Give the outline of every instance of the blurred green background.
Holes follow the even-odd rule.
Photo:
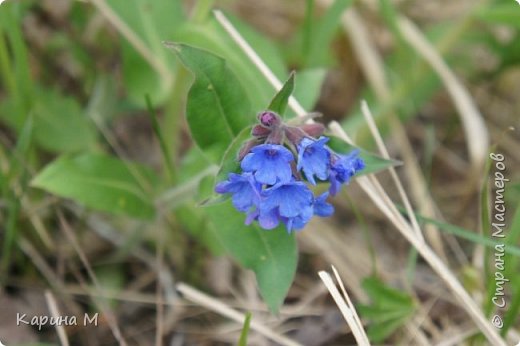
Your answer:
[[[372,341],[390,344],[438,344],[449,335],[461,335],[460,344],[486,344],[434,274],[369,201],[356,184],[334,200],[336,215],[329,219],[314,222],[292,240],[299,246],[298,268],[290,254],[285,275],[290,292],[278,315],[271,315],[258,292],[255,276],[248,272],[240,239],[231,232],[222,245],[222,225],[201,205],[219,167],[193,143],[186,119],[186,102],[193,75],[162,42],[182,42],[221,56],[246,92],[254,114],[266,107],[276,91],[215,19],[212,9],[219,7],[277,77],[284,82],[292,70],[296,71],[294,95],[306,110],[324,113],[321,122],[337,121],[362,149],[378,152],[360,109],[360,100],[366,99],[393,159],[405,162],[398,171],[426,230],[439,234],[440,243],[433,246],[490,317],[493,311],[493,240],[490,235],[490,201],[495,193],[485,179],[494,169],[485,164],[488,144],[506,157],[507,250],[505,275],[511,280],[506,289],[508,302],[501,334],[518,338],[520,302],[519,256],[520,214],[517,209],[520,193],[520,100],[520,6],[514,1],[381,1],[119,0],[6,0],[0,7],[0,282],[0,340],[7,345],[60,343],[54,327],[16,326],[16,311],[38,316],[49,314],[49,301],[43,293],[51,289],[63,315],[108,312],[97,327],[65,327],[66,334],[72,345],[122,344],[116,336],[118,328],[128,344],[216,345],[237,344],[242,328],[206,306],[180,297],[175,285],[182,281],[241,311],[249,311],[266,326],[304,345],[344,345],[354,341],[315,272],[336,264],[361,311]],[[402,22],[408,18],[467,94],[453,93],[451,80],[432,67]],[[251,330],[249,345],[269,345],[273,342]],[[386,172],[379,177],[391,196],[398,196]],[[477,112],[463,112],[468,102]]]

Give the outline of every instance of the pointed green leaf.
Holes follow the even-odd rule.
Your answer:
[[[38,88],[34,108],[34,136],[37,143],[42,147],[50,151],[61,153],[69,153],[88,149],[92,146],[96,139],[96,134],[92,124],[79,104],[74,98],[60,94],[58,91]]]
[[[273,111],[282,116],[283,116],[287,107],[289,98],[294,90],[294,72],[292,72],[289,77],[280,90],[279,90],[271,101],[267,109]]]
[[[506,3],[500,3],[494,6],[485,8],[476,13],[477,18],[483,21],[493,24],[501,24],[510,26],[520,28],[520,24],[518,18],[519,4],[511,1]]]
[[[398,307],[413,306],[413,301],[411,297],[407,294],[401,291],[392,288],[385,285],[385,283],[375,277],[370,277],[363,280],[362,286],[365,291],[370,297],[375,304],[382,307]]]
[[[405,324],[408,319],[408,317],[404,318],[399,318],[386,321],[381,323],[373,324],[367,329],[367,334],[370,340],[375,343],[383,342],[386,338],[393,334],[397,329]]]
[[[206,23],[187,23],[181,27],[174,40],[208,50],[222,57],[229,63],[229,67],[245,88],[255,112],[263,109],[269,102],[276,91],[260,72],[257,67],[238,46],[213,15]],[[286,77],[286,67],[277,48],[272,41],[259,33],[248,24],[229,13],[225,13],[227,18],[277,77],[280,81]]]
[[[215,228],[217,235],[228,252],[241,265],[255,272],[260,292],[271,311],[276,313],[283,302],[295,275],[297,263],[297,247],[294,233],[288,234],[283,226],[270,230],[263,230],[258,225],[244,226],[245,215],[234,209],[230,202],[205,208]]]
[[[414,299],[405,293],[390,287],[386,286],[384,282],[375,277],[369,277],[362,281],[362,287],[369,296],[371,300],[371,305],[358,305],[358,310],[362,317],[370,320],[371,324],[367,330],[370,340],[374,342],[380,342],[384,340],[407,321],[413,314],[415,310]]]
[[[152,171],[142,166],[127,162],[111,157],[92,154],[86,154],[77,157],[64,156],[54,161],[48,165],[32,180],[31,185],[37,187],[64,198],[70,198],[91,208],[116,214],[123,214],[137,218],[148,219],[154,218],[155,210],[149,191],[157,179]]]
[[[34,96],[31,100],[31,113],[33,124],[33,140],[40,148],[57,153],[68,153],[86,150],[92,147],[96,139],[96,133],[86,113],[75,98],[65,95],[54,89],[45,89],[40,86],[33,86],[33,90]],[[28,118],[17,109],[13,98],[7,98],[4,102],[0,104],[0,120],[4,121],[19,134]]]
[[[173,50],[185,66],[193,73],[195,80],[189,91],[187,103],[187,119],[193,138],[198,145],[212,161],[219,162],[229,145],[240,132],[254,121],[249,100],[242,86],[227,65],[225,60],[207,51],[186,45],[170,43],[166,45]]]
[[[295,86],[293,94],[305,110],[311,111],[314,107],[319,98],[321,91],[321,87],[326,76],[327,70],[323,68],[314,68],[312,69],[307,69],[299,70],[295,77]],[[291,115],[292,111],[287,113]]]

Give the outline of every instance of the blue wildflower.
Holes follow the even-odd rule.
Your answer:
[[[228,180],[218,183],[215,187],[215,192],[222,194],[228,193],[232,195],[232,202],[236,209],[243,212],[250,210],[253,206],[257,206],[259,204],[261,197],[260,193],[261,191],[261,184],[255,181],[253,174],[245,172],[241,174],[229,173]]]
[[[358,171],[365,167],[364,161],[358,156],[359,152],[358,151],[354,151],[347,155],[341,155],[333,154],[331,167],[329,176],[331,185],[329,190],[331,195],[335,196],[340,189],[342,184],[348,183],[351,177]]]
[[[330,139],[326,137],[321,137],[317,140],[313,140],[308,138],[303,138],[298,146],[298,160],[297,169],[303,171],[308,181],[314,185],[316,185],[314,175],[321,180],[325,180],[328,178],[328,174],[330,159],[330,151],[324,146]]]
[[[279,183],[286,183],[290,181],[292,176],[292,171],[290,162],[294,160],[293,154],[287,149],[284,146],[275,144],[262,144],[253,148],[250,153],[245,156],[241,163],[241,168],[247,172],[253,172],[257,182],[262,184],[273,185]]]
[[[329,192],[326,192],[321,195],[315,199],[313,207],[314,215],[317,215],[321,217],[326,217],[331,216],[334,212],[334,207],[329,203],[325,200],[329,197]]]
[[[298,230],[302,230],[305,226],[310,220],[314,214],[314,211],[312,207],[310,208],[307,207],[303,209],[299,215],[294,217],[290,218],[281,217],[281,218],[285,225],[288,232],[290,233],[293,229]]]
[[[271,188],[265,190],[263,194],[265,197],[259,207],[261,211],[267,211],[275,209],[278,209],[280,216],[289,218],[299,216],[305,208],[311,208],[313,203],[313,195],[309,188],[302,182],[298,181],[293,181],[285,184],[278,184]]]
[[[278,184],[268,189],[264,190],[263,195],[264,197],[258,207],[257,219],[261,227],[267,229],[271,229],[277,226],[280,221],[285,222],[288,232],[294,228],[298,229],[302,227],[309,221],[313,214],[313,203],[314,199],[312,193],[304,183],[295,181],[284,184]]]
[[[227,180],[216,185],[215,190],[218,193],[231,195],[233,204],[236,209],[246,214],[245,225],[256,221],[261,228],[268,230],[276,228],[281,224],[285,225],[288,232],[304,228],[314,215],[324,217],[334,214],[334,208],[327,200],[329,196],[337,194],[343,184],[347,184],[356,172],[364,168],[364,163],[356,151],[346,155],[339,155],[326,146],[330,139],[321,135],[325,127],[319,124],[308,124],[297,126],[285,125],[279,115],[270,111],[265,111],[258,114],[259,123],[253,127],[252,134],[253,138],[245,143],[239,151],[238,159],[242,170],[241,174],[230,173]],[[330,190],[315,198],[308,184],[316,185],[316,181],[330,181]],[[288,147],[297,149],[295,157]]]

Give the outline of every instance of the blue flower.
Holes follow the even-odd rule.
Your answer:
[[[312,193],[304,183],[295,181],[284,184],[278,184],[263,191],[263,198],[258,207],[258,211],[255,217],[258,221],[261,227],[265,229],[274,229],[282,220],[289,232],[293,229],[301,229],[313,217],[313,206],[314,199]]]
[[[285,218],[283,217],[281,218],[285,225],[288,232],[290,233],[293,229],[298,230],[302,230],[305,226],[310,220],[314,214],[314,212],[313,208],[304,208],[299,215],[291,218]]]
[[[247,172],[253,172],[257,182],[263,184],[274,185],[278,183],[286,183],[290,181],[292,177],[292,171],[290,162],[294,160],[293,154],[287,149],[281,145],[271,144],[262,144],[253,148],[250,153],[245,156],[241,163],[241,168]]]
[[[312,208],[313,201],[314,199],[311,191],[303,182],[297,181],[293,181],[285,184],[278,184],[271,188],[265,190],[263,194],[265,197],[259,206],[260,211],[269,211],[274,209],[278,210],[280,216],[289,218],[299,216],[305,208]]]
[[[326,201],[329,195],[329,192],[326,192],[321,195],[315,199],[313,207],[314,211],[314,215],[317,215],[321,217],[326,217],[331,216],[334,212],[334,208],[331,204]]]
[[[334,154],[332,158],[332,162],[329,176],[331,185],[329,190],[331,195],[336,195],[339,191],[342,184],[349,182],[351,177],[358,171],[365,167],[364,161],[358,156],[359,152],[358,151],[354,151],[347,155],[340,155]]]
[[[330,152],[324,145],[330,140],[326,137],[321,137],[317,140],[313,140],[308,138],[303,138],[298,146],[298,161],[297,170],[303,170],[308,181],[314,185],[316,185],[314,175],[321,180],[326,180],[328,177],[328,171],[330,160]]]
[[[247,172],[240,174],[230,173],[228,176],[228,180],[218,183],[215,187],[215,192],[222,194],[227,193],[232,194],[232,202],[236,209],[243,212],[250,210],[253,206],[257,206],[260,202],[261,196],[261,184],[255,181],[253,174]]]

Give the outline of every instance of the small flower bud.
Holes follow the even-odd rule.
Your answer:
[[[271,130],[262,125],[255,125],[252,129],[251,134],[256,137],[267,137],[271,132]]]
[[[281,124],[281,120],[279,115],[274,112],[268,110],[266,111],[260,112],[257,117],[261,124],[267,127],[271,128],[269,127],[277,126]]]
[[[307,135],[301,128],[289,126],[285,126],[284,128],[286,137],[296,148],[303,138],[307,137]]]

